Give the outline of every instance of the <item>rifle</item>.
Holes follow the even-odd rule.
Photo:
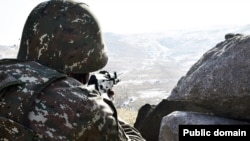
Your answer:
[[[113,97],[108,94],[109,91],[111,91],[113,86],[117,84],[117,83],[121,81],[120,80],[118,77],[116,72],[112,73],[109,73],[108,71],[102,70],[104,71],[100,71],[97,73],[93,73],[92,76],[91,74],[88,82],[88,86],[93,85],[94,85],[95,89],[101,93],[102,94],[107,94],[108,97],[112,100],[113,100]]]

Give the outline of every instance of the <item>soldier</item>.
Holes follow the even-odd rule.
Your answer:
[[[113,104],[110,100],[102,98],[98,92],[89,88],[85,85],[88,81],[88,74],[103,68],[107,64],[108,58],[102,38],[102,34],[97,19],[86,4],[68,0],[53,0],[40,3],[30,13],[24,27],[19,51],[16,59],[6,59],[0,60],[0,140],[9,140],[28,141],[35,140],[64,141],[68,140],[73,141],[125,141],[129,140],[142,141],[144,140],[136,129],[124,122],[118,119],[117,113]]]

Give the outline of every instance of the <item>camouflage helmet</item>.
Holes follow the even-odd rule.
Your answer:
[[[28,17],[24,26],[19,51],[16,58],[31,61],[36,61],[44,65],[54,69],[63,71],[66,73],[84,73],[96,71],[102,68],[107,64],[108,58],[105,47],[103,42],[101,30],[98,21],[86,4],[70,0],[52,0],[38,4],[31,12]]]

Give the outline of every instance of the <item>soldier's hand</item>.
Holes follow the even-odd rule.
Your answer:
[[[108,97],[112,100],[114,99],[114,94],[115,94],[113,90],[109,89],[107,92]]]

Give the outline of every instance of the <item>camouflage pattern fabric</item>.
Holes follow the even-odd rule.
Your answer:
[[[119,141],[128,140],[123,129],[121,129],[118,122],[116,110],[113,105],[110,105],[112,102],[103,99],[98,92],[90,90],[76,80],[41,65],[35,62],[19,62],[3,60],[0,63],[0,80],[2,84],[0,94],[1,98],[0,105],[0,140],[11,140],[20,137],[23,139],[29,139],[32,132],[36,138],[35,140],[65,141],[66,140],[75,141],[79,140],[84,141]],[[14,124],[10,126],[11,122]]]
[[[72,72],[77,73],[86,73],[96,71],[104,67],[108,62],[107,50],[104,44],[101,29],[97,19],[86,4],[70,0],[51,0],[49,1],[45,1],[37,5],[31,12],[28,17],[23,30],[20,46],[20,49],[17,57],[24,60],[35,61],[48,67],[68,73]]]
[[[31,141],[35,140],[35,134],[30,130],[24,126],[10,119],[5,118],[0,116],[0,141]]]

